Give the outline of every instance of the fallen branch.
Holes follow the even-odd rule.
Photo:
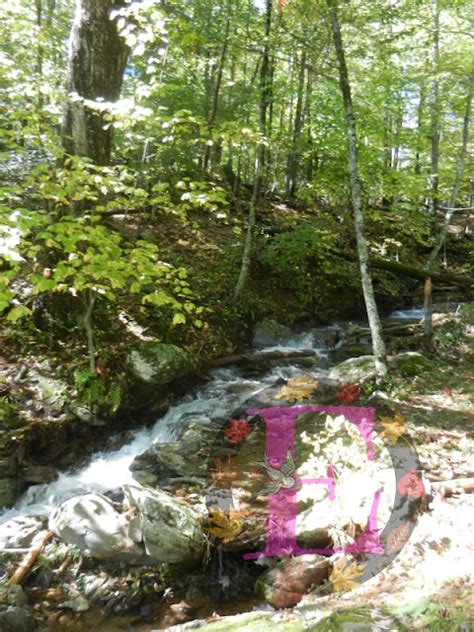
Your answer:
[[[216,367],[239,364],[250,363],[249,364],[263,362],[269,360],[273,360],[293,358],[315,357],[317,353],[312,349],[304,349],[296,350],[284,350],[264,351],[230,356],[223,358],[217,359],[211,362],[211,366]]]
[[[9,580],[7,585],[11,586],[20,584],[31,569],[48,542],[53,537],[54,533],[51,531],[44,530],[37,534],[32,543],[32,546],[25,557]]]
[[[431,485],[432,490],[437,491],[444,498],[450,497],[457,492],[474,493],[474,478],[461,478],[457,479],[453,479],[442,481],[432,482]]]

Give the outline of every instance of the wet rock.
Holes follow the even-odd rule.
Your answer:
[[[7,601],[10,606],[20,607],[28,605],[28,598],[23,588],[19,585],[13,585],[8,588]]]
[[[256,583],[256,592],[261,596],[273,607],[279,609],[292,607],[298,603],[311,587],[323,583],[328,577],[330,564],[328,559],[322,556],[314,555],[303,555],[297,557],[284,559],[258,579]]]
[[[123,562],[134,564],[143,562],[146,557],[143,548],[139,544],[141,536],[136,529],[136,516],[129,514],[120,514],[109,499],[102,494],[94,493],[89,493],[69,499],[58,507],[50,518],[49,528],[65,541],[89,553],[91,557],[101,560]]]
[[[21,468],[20,473],[21,478],[26,482],[32,484],[48,484],[58,479],[58,474],[57,469],[51,466],[33,465],[26,465]]]
[[[17,479],[13,478],[0,478],[0,507],[9,507],[13,506],[23,490],[23,486],[21,481]]]
[[[89,602],[83,596],[78,596],[74,598],[66,601],[58,605],[59,608],[68,609],[72,610],[74,612],[83,612],[87,611],[90,607]]]
[[[44,528],[47,522],[47,518],[42,516],[19,516],[0,524],[0,548],[28,548],[31,544],[36,534]]]
[[[195,367],[192,358],[183,349],[171,344],[166,344],[147,341],[143,341],[134,345],[134,347],[129,353],[127,359],[134,379],[141,384],[155,386],[162,386],[172,381],[183,377],[193,371]]]
[[[215,424],[206,424],[191,421],[186,427],[179,437],[179,441],[162,444],[158,443],[153,445],[143,453],[135,458],[130,467],[135,479],[144,485],[154,486],[165,481],[169,478],[184,477],[205,477],[207,468],[207,458],[213,442],[219,431],[219,426]]]
[[[266,319],[255,325],[252,346],[256,348],[262,348],[270,346],[276,346],[285,342],[291,338],[294,334],[289,328],[271,319]]]
[[[0,614],[0,630],[3,632],[29,632],[37,629],[37,624],[32,614],[26,608],[22,608],[15,606],[9,608],[4,612]]]
[[[337,348],[330,351],[329,355],[329,359],[332,364],[336,363],[340,363],[350,358],[356,358],[362,356],[371,354],[372,350],[371,344],[368,342],[350,342],[343,344]]]
[[[346,383],[362,383],[375,378],[376,374],[373,355],[367,355],[348,359],[332,368],[327,377]]]
[[[323,348],[328,349],[332,348],[339,342],[341,335],[341,330],[336,326],[332,327],[325,327],[315,328],[311,329],[311,333],[313,334],[314,346],[318,348]]]
[[[158,491],[138,485],[130,484],[123,487],[129,506],[137,508],[140,514],[140,523],[143,535],[143,539],[147,553],[158,562],[180,563],[197,561],[202,557],[205,547],[205,539],[199,523],[197,514],[183,502],[176,499],[163,492]]]

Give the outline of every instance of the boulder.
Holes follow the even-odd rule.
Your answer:
[[[134,514],[122,514],[117,511],[112,503],[106,496],[96,493],[87,493],[68,500],[61,504],[52,515],[49,522],[49,528],[65,541],[89,553],[92,558],[107,561],[126,562],[131,564],[144,562],[146,557],[143,547],[139,545],[142,536]]]
[[[136,484],[123,485],[126,498],[130,507],[138,509],[140,517],[140,524],[146,551],[156,562],[181,563],[199,561],[204,553],[206,541],[199,523],[197,514],[183,502],[174,498],[166,493]]]
[[[30,632],[37,629],[37,622],[31,613],[28,609],[14,606],[8,608],[5,612],[0,613],[0,630],[7,632]]]
[[[0,478],[0,507],[9,507],[13,506],[23,490],[23,486],[21,481],[17,479],[13,478]]]
[[[169,478],[184,477],[205,477],[207,469],[207,460],[210,449],[219,431],[219,426],[213,423],[203,423],[199,421],[190,421],[181,434],[178,441],[167,443],[156,443],[144,452],[136,457],[130,467],[134,478],[142,484],[154,486],[165,481]]]
[[[350,358],[337,365],[331,369],[328,375],[328,379],[334,379],[346,383],[362,383],[375,378],[376,374],[374,360],[374,358],[371,354],[354,358]]]
[[[354,358],[371,354],[372,350],[370,342],[356,342],[353,341],[342,344],[329,352],[329,359],[332,364],[340,363],[350,358]]]
[[[58,471],[53,466],[39,465],[23,465],[20,471],[20,475],[23,481],[32,484],[48,484],[58,479]]]
[[[284,558],[273,568],[266,572],[257,580],[255,588],[258,595],[262,597],[273,607],[277,609],[288,608],[295,606],[309,590],[313,586],[321,584],[328,578],[330,563],[326,557],[311,554]]]
[[[423,354],[416,352],[403,352],[389,359],[389,364],[392,366],[404,377],[410,377],[419,375],[431,369],[431,363]]]
[[[276,346],[282,344],[291,338],[294,334],[289,328],[272,319],[266,319],[256,324],[253,337],[252,346],[256,348],[263,348],[271,346]]]
[[[195,365],[190,355],[181,348],[171,344],[167,344],[148,341],[142,341],[135,344],[128,354],[127,361],[130,368],[133,380],[140,384],[153,387],[165,385],[172,381],[183,377],[190,373],[195,369]]]
[[[45,528],[47,522],[47,518],[42,516],[19,516],[0,524],[0,548],[8,549],[11,548],[29,548],[36,534]]]

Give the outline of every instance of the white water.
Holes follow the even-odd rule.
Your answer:
[[[388,318],[405,319],[420,319],[424,317],[424,310],[423,306],[419,306],[410,309],[393,311]],[[454,312],[461,306],[466,303],[456,301],[447,300],[441,303],[437,303],[433,304],[433,312],[440,313],[445,313]]]
[[[18,515],[49,515],[57,505],[74,496],[90,491],[107,492],[133,481],[129,468],[135,457],[157,442],[165,443],[175,440],[188,419],[199,420],[204,424],[216,418],[226,418],[248,399],[262,390],[272,385],[280,378],[287,380],[303,374],[319,378],[327,374],[326,370],[318,368],[310,369],[291,366],[281,366],[254,380],[243,378],[237,369],[219,369],[214,371],[212,379],[204,386],[185,396],[151,427],[135,431],[132,440],[120,449],[113,451],[96,453],[85,467],[72,471],[61,472],[57,480],[50,484],[36,485],[29,487],[13,508],[0,512],[0,523]],[[311,331],[295,335],[283,345],[268,347],[264,350],[314,349],[320,356],[326,356],[329,350],[316,341]],[[393,312],[391,318],[406,319],[423,317],[423,309],[418,307],[412,309]],[[460,303],[449,303],[434,305],[434,311],[455,311]],[[324,329],[332,330],[338,329],[337,324]],[[336,346],[343,344],[342,340]]]
[[[238,369],[219,369],[214,371],[212,378],[206,385],[185,396],[151,427],[135,431],[131,442],[119,449],[114,451],[96,453],[85,467],[74,471],[61,472],[57,480],[50,484],[35,485],[28,488],[14,508],[7,510],[0,514],[0,523],[18,515],[49,515],[57,505],[79,494],[92,491],[103,492],[112,490],[132,481],[132,474],[129,468],[135,457],[157,442],[166,443],[172,441],[178,436],[186,421],[191,418],[205,424],[216,418],[226,418],[249,398],[271,385],[280,377],[287,380],[303,373],[320,377],[326,374],[325,370],[315,368],[313,372],[303,368],[287,366],[276,368],[260,378],[253,380],[246,379],[240,375]],[[271,347],[288,350],[292,349],[311,348],[313,343],[312,334],[302,334],[297,336],[283,347]],[[319,353],[326,351],[318,349]]]

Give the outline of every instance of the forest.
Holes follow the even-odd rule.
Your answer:
[[[472,132],[474,5],[466,0],[8,0],[0,8],[0,631],[25,632],[32,630],[172,630],[259,631],[278,625],[283,630],[471,630],[474,625],[473,561],[474,493],[474,159]]]

